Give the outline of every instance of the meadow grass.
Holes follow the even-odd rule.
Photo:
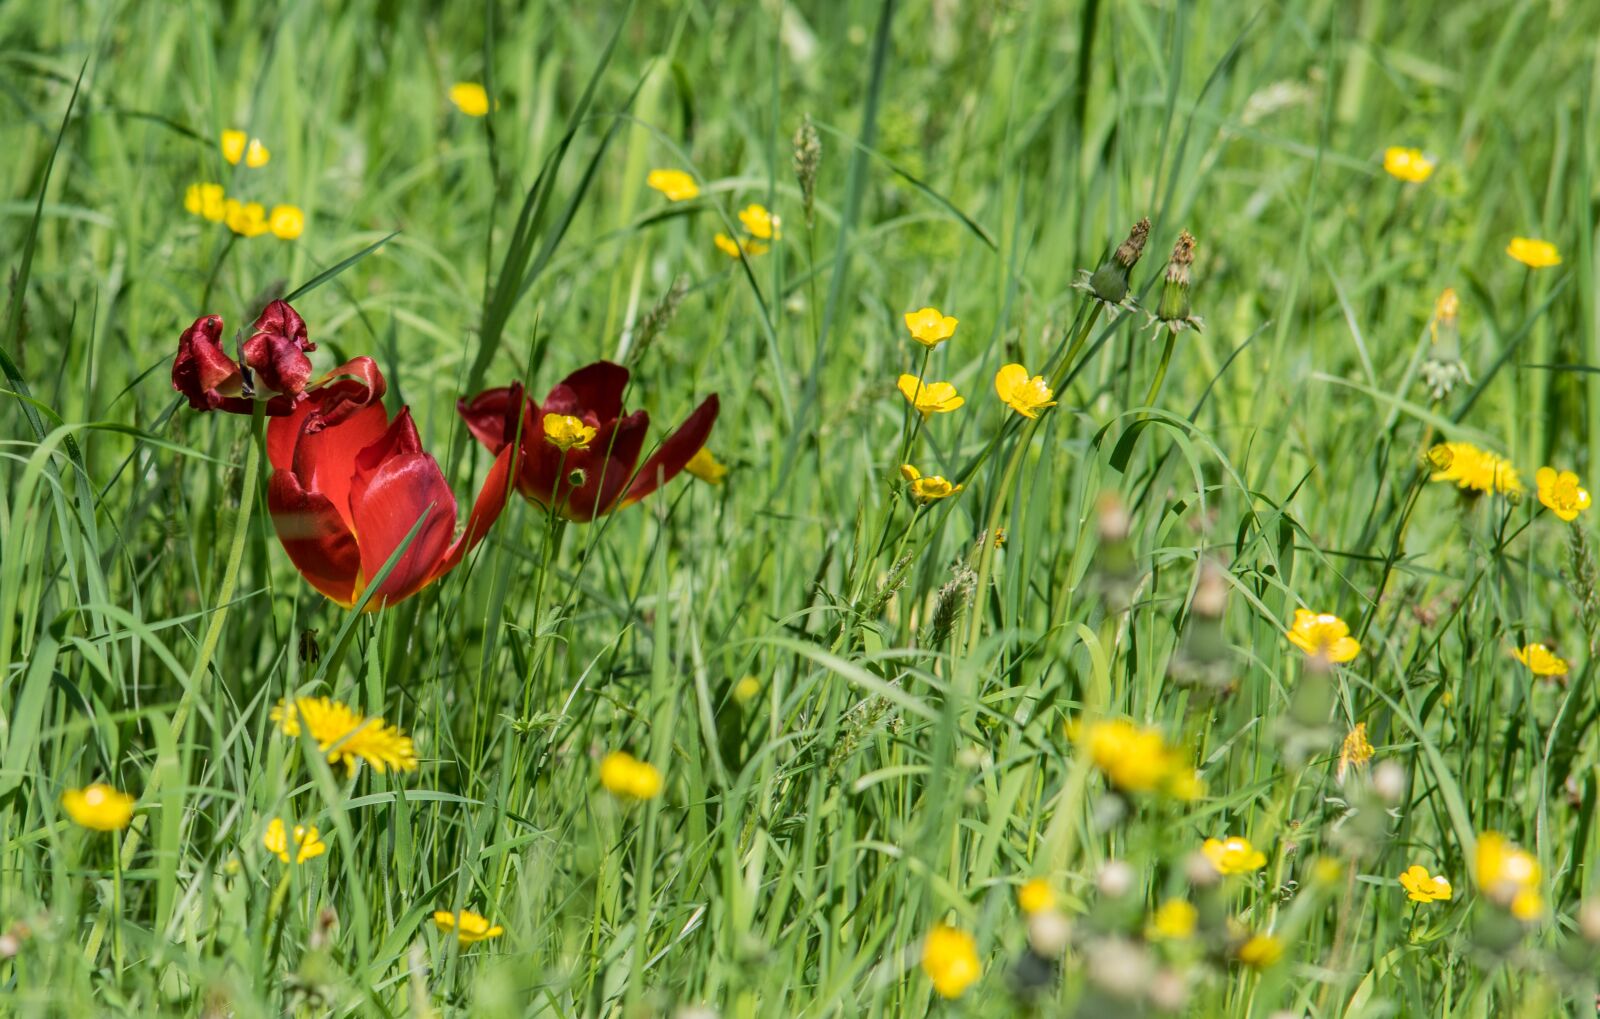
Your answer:
[[[1593,1014],[1600,957],[1594,654],[1600,617],[1589,516],[1562,522],[1534,489],[1542,465],[1591,474],[1600,427],[1600,321],[1595,304],[1596,5],[1566,0],[1429,3],[1173,0],[513,4],[64,2],[0,5],[6,312],[0,423],[0,1013],[11,1015],[697,1016],[1130,1015],[1532,1017]],[[627,406],[651,411],[650,448],[711,392],[722,404],[708,447],[730,470],[718,485],[687,476],[595,523],[567,523],[516,496],[466,563],[405,602],[363,614],[318,595],[286,558],[267,509],[266,415],[197,414],[168,385],[179,333],[203,313],[224,316],[228,349],[268,300],[287,295],[309,325],[317,371],[370,354],[465,504],[491,466],[455,411],[457,398],[520,379],[535,396],[592,360],[628,364]],[[272,719],[275,705],[325,695],[404,730],[421,760],[416,771],[346,768]],[[299,238],[246,237],[185,209],[186,188],[214,181],[241,198],[303,209]],[[1144,216],[1151,239],[1131,278],[1139,310],[1105,309],[1076,287]],[[1151,328],[1180,229],[1199,239],[1189,297],[1204,331]],[[94,781],[138,798],[129,826],[105,833],[72,823],[62,797]],[[1428,479],[1476,461],[1449,440],[1502,454],[1522,473],[1520,500]],[[1337,664],[1286,639],[1298,607],[1340,616],[1361,650]],[[997,399],[993,378],[1009,362],[1052,376],[1057,406],[1028,421]],[[769,250],[731,259],[712,243],[757,202],[783,219]],[[922,420],[895,389],[902,372],[954,383],[966,406]],[[619,749],[659,769],[660,795],[613,796],[599,762]],[[272,819],[316,826],[327,852],[286,865],[262,843]],[[901,318],[927,305],[960,319],[953,338],[925,353]],[[1262,865],[1220,877],[1201,844],[1244,836]],[[1488,832],[1527,850],[1540,874],[1496,882]],[[1418,146],[1438,164],[1420,184],[1384,172],[1386,147]],[[470,945],[438,927],[432,914],[467,909],[504,930]],[[1451,882],[1449,899],[1413,903],[1397,878],[1414,864]],[[1562,264],[1529,270],[1505,252],[1513,235],[1553,241]],[[644,184],[656,167],[691,171],[700,196],[674,203]],[[232,128],[264,142],[266,166],[225,163],[218,139]],[[912,499],[902,462],[964,486],[937,502]],[[1539,642],[1571,663],[1561,680],[1538,676],[1511,654]],[[467,116],[447,98],[454,82],[487,84],[489,116]],[[811,118],[815,179],[796,179],[796,131]],[[1464,374],[1444,393],[1427,383],[1452,364],[1453,329]]]

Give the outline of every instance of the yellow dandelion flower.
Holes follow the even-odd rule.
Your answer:
[[[904,396],[925,418],[934,413],[948,413],[961,407],[965,402],[950,382],[924,383],[919,377],[903,373],[898,380],[898,389]]]
[[[449,101],[462,113],[470,117],[483,117],[489,112],[490,106],[487,91],[482,84],[474,82],[457,82],[451,86],[448,92]]]
[[[1239,836],[1227,836],[1222,839],[1207,838],[1202,845],[1202,853],[1211,862],[1218,872],[1226,876],[1250,873],[1265,866],[1266,860],[1265,854],[1255,849],[1247,839]]]
[[[1462,489],[1491,494],[1503,494],[1516,500],[1523,493],[1524,487],[1517,471],[1505,458],[1465,442],[1448,442],[1431,447],[1426,458],[1435,471],[1430,476],[1430,481],[1453,481]]]
[[[1424,155],[1418,148],[1390,147],[1385,150],[1383,161],[1384,170],[1392,176],[1400,180],[1412,183],[1421,183],[1429,179],[1435,168],[1435,163]]]
[[[1053,392],[1042,376],[1029,376],[1025,367],[1020,364],[1012,363],[1004,365],[997,373],[994,381],[996,393],[1002,401],[1027,418],[1036,419],[1040,410],[1057,405],[1053,398]]]
[[[730,469],[715,457],[707,447],[703,447],[687,461],[684,469],[693,476],[709,484],[720,485]]]
[[[320,838],[320,832],[315,826],[296,825],[293,830],[293,842],[297,849],[294,862],[298,864],[324,854],[328,848]],[[290,863],[289,839],[286,827],[280,818],[273,818],[265,831],[262,841],[265,848],[276,855],[285,863]]]
[[[61,805],[71,820],[79,826],[97,831],[116,831],[126,828],[131,821],[136,801],[135,797],[102,783],[95,783],[81,789],[69,789],[61,795]]]
[[[1354,659],[1361,649],[1360,643],[1350,636],[1348,625],[1336,615],[1329,613],[1317,613],[1304,609],[1296,609],[1294,620],[1289,629],[1288,640],[1311,657],[1321,656],[1333,663],[1345,663]]]
[[[1342,782],[1351,769],[1361,770],[1374,756],[1375,751],[1367,736],[1366,723],[1362,722],[1349,731],[1342,743],[1336,773],[1337,780]]]
[[[614,751],[605,756],[600,763],[600,780],[605,789],[616,795],[639,800],[652,799],[660,795],[664,787],[664,780],[659,770],[647,762],[640,761],[626,752]]]
[[[690,200],[700,195],[699,186],[692,175],[684,171],[675,169],[653,169],[648,174],[646,180],[647,186],[661,193],[669,200],[675,202]]]
[[[576,449],[586,449],[596,436],[597,428],[572,415],[544,414],[542,424],[545,440],[564,452]]]
[[[732,694],[735,701],[741,705],[749,703],[761,692],[761,683],[755,676],[747,675],[739,680],[733,687]]]
[[[293,240],[302,235],[305,224],[304,212],[296,205],[281,204],[273,207],[268,218],[268,228],[275,237],[285,240]]]
[[[1198,911],[1194,905],[1183,899],[1175,898],[1164,901],[1151,916],[1150,920],[1146,927],[1146,935],[1149,940],[1184,940],[1192,936],[1197,927]]]
[[[957,998],[981,977],[982,967],[977,954],[976,941],[970,934],[941,923],[930,932],[924,942],[921,957],[921,966],[939,995],[947,999]]]
[[[1521,648],[1513,650],[1514,656],[1526,666],[1535,676],[1546,677],[1565,677],[1569,671],[1569,664],[1545,645],[1540,643],[1531,643]]]
[[[1019,887],[1016,894],[1019,907],[1023,912],[1030,915],[1052,909],[1057,897],[1048,882],[1041,878],[1035,878],[1027,881]]]
[[[914,465],[906,464],[901,466],[900,473],[908,483],[914,497],[921,502],[937,501],[953,495],[964,489],[964,485],[953,484],[940,475],[923,476]]]
[[[750,236],[763,241],[775,241],[781,239],[781,219],[759,204],[753,203],[738,212],[738,218]]]
[[[904,317],[905,323],[915,341],[931,349],[953,336],[958,324],[957,318],[944,315],[937,309],[932,307],[925,307],[917,311],[906,313]]]
[[[283,701],[273,708],[270,716],[285,736],[299,737],[303,726],[309,737],[327,757],[329,764],[344,763],[352,776],[363,760],[381,774],[390,769],[397,771],[414,771],[419,766],[413,743],[398,727],[389,726],[379,717],[368,718],[346,705],[328,698],[299,697],[292,702]]]
[[[1398,881],[1407,892],[1409,900],[1421,903],[1450,900],[1453,896],[1453,890],[1449,881],[1442,875],[1430,875],[1426,869],[1419,865],[1413,865],[1398,876]]]
[[[1539,468],[1535,475],[1535,480],[1539,501],[1563,521],[1570,522],[1589,508],[1591,500],[1590,495],[1580,484],[1578,476],[1572,471],[1559,471],[1547,466]]]
[[[1255,934],[1243,942],[1237,949],[1235,955],[1238,961],[1248,967],[1255,969],[1265,969],[1277,963],[1284,955],[1284,947],[1280,939],[1270,934]]]
[[[501,936],[504,932],[504,928],[497,924],[492,925],[487,918],[479,914],[463,909],[458,914],[445,911],[436,911],[433,915],[433,920],[440,931],[447,934],[454,932],[460,944],[464,946]]]
[[[1548,268],[1561,264],[1562,258],[1555,245],[1545,240],[1523,237],[1515,237],[1509,242],[1506,253],[1515,260],[1532,269]]]

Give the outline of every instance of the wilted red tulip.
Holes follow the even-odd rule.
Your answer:
[[[313,370],[306,354],[317,349],[308,339],[305,323],[289,304],[281,300],[270,303],[253,324],[250,335],[241,346],[245,370],[222,350],[220,339],[224,324],[221,316],[209,315],[200,317],[181,335],[172,370],[172,387],[187,397],[191,408],[204,411],[215,410],[251,414],[255,398],[267,399],[266,413],[275,416],[289,413],[299,401]]]
[[[645,410],[623,416],[622,397],[629,375],[625,367],[602,360],[578,370],[554,387],[542,404],[523,397],[520,386],[492,389],[457,405],[472,434],[492,452],[501,455],[517,434],[516,408],[522,408],[520,443],[522,452],[516,487],[525,497],[574,521],[588,521],[640,500],[677,475],[707,441],[720,407],[717,395],[709,396],[636,471],[649,422]]]

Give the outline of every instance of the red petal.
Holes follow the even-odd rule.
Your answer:
[[[591,412],[594,416],[596,425],[618,418],[622,411],[622,397],[630,376],[626,367],[607,361],[598,361],[579,369],[571,374],[553,390],[545,404],[559,404],[561,409],[549,408],[547,412],[585,417]],[[564,387],[567,394],[556,393]]]
[[[493,453],[498,454],[505,446],[516,425],[515,413],[525,404],[521,383],[488,390],[469,400],[458,400],[457,410],[473,436]]]
[[[381,605],[393,604],[415,593],[433,577],[450,543],[456,520],[456,502],[434,458],[424,452],[408,409],[403,410],[379,439],[356,455],[349,502],[359,542],[363,575],[370,583],[420,519],[421,527],[381,587],[375,599]]]
[[[565,461],[561,463],[561,451],[540,438],[541,445],[555,455],[555,463],[546,462],[550,476],[557,480],[554,497],[545,505],[557,505],[563,516],[576,521],[589,521],[610,511],[632,478],[648,428],[648,413],[639,411],[603,426],[587,449],[567,451]],[[585,480],[581,486],[572,489],[567,480],[575,469],[582,469]]]
[[[448,550],[430,578],[436,579],[452,570],[481,542],[504,509],[510,495],[511,482],[518,459],[513,449],[508,447],[500,451],[488,473],[470,512],[465,531]]]
[[[621,505],[629,505],[647,496],[678,474],[688,462],[706,444],[719,411],[719,397],[713,393],[671,434],[666,438],[652,456],[648,458],[626,493]]]
[[[290,470],[275,470],[269,482],[267,497],[269,511],[278,535],[291,561],[313,587],[326,596],[347,607],[355,600],[355,588],[361,568],[361,558],[355,537],[347,527],[342,516],[324,496],[304,490]]]
[[[386,383],[377,365],[369,356],[359,356],[330,371],[317,382],[315,396],[319,401],[322,419],[326,425],[333,425],[366,406],[379,403],[386,392]]]
[[[241,349],[245,363],[257,376],[260,384],[258,388],[265,392],[296,394],[304,390],[313,370],[305,352],[317,349],[308,339],[305,323],[289,304],[281,300],[270,303],[253,325],[251,334],[244,342]]]
[[[199,318],[181,334],[172,370],[172,387],[184,395],[192,408],[204,411],[218,409],[226,396],[236,396],[242,390],[242,374],[237,363],[222,350],[219,341],[223,325],[222,317],[208,314]]]

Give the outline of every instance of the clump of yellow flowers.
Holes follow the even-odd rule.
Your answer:
[[[941,923],[930,932],[924,942],[920,964],[939,995],[947,999],[957,998],[981,976],[982,968],[977,953],[975,940],[970,934]]]
[[[664,787],[664,780],[659,770],[647,762],[641,761],[624,751],[613,751],[603,758],[600,765],[600,777],[603,787],[615,795],[636,800],[649,800],[660,795]]]
[[[1543,914],[1543,901],[1538,888],[1541,871],[1539,864],[1531,854],[1515,845],[1500,833],[1489,831],[1478,836],[1474,857],[1474,875],[1479,889],[1486,898],[1507,910],[1520,921],[1531,922]]]
[[[1179,750],[1169,744],[1160,730],[1141,726],[1123,719],[1110,719],[1083,724],[1069,724],[1068,733],[1088,756],[1091,762],[1118,791],[1128,794],[1140,794],[1160,791],[1181,800],[1192,800],[1204,795],[1204,783],[1193,768],[1185,762]]]
[[[320,831],[314,825],[295,825],[292,834],[292,842],[295,847],[294,862],[298,864],[324,854],[328,848],[320,838]],[[291,840],[282,819],[273,817],[262,838],[264,847],[286,864],[291,860],[289,849]]]

